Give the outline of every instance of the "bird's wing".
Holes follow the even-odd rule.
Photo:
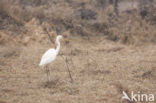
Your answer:
[[[43,54],[42,58],[43,57],[46,58],[50,56],[55,54],[56,50],[52,48],[48,50]]]
[[[40,65],[44,65],[49,63],[53,61],[55,59],[56,55],[56,50],[52,48],[48,50],[43,54],[40,64]]]

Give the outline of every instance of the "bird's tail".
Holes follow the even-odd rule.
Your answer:
[[[38,65],[41,66],[41,63]]]
[[[43,66],[44,65],[40,62],[39,66]]]

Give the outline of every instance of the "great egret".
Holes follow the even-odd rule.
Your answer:
[[[49,78],[50,73],[49,68],[48,69],[47,65],[55,60],[58,53],[59,53],[60,47],[60,39],[62,39],[62,36],[60,35],[58,35],[56,39],[57,47],[56,49],[52,48],[51,48],[44,53],[41,59],[39,66],[46,67],[47,76],[48,78],[48,83],[50,80],[50,76]]]

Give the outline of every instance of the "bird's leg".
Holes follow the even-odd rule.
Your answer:
[[[49,67],[46,68],[48,69],[49,80],[50,82],[50,72]]]
[[[46,66],[47,79],[49,83],[50,81],[50,72],[48,66]]]

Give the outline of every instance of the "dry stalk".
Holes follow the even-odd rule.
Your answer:
[[[51,43],[55,44],[56,43],[52,40],[50,35],[46,28],[44,28],[44,30],[46,33],[46,35],[47,33],[49,38],[51,42]]]
[[[70,58],[71,63],[73,68],[75,68],[75,66],[73,62],[73,60],[74,59]]]
[[[61,56],[65,62],[69,75],[70,79],[71,79],[71,83],[73,83],[73,81],[71,73],[69,69],[67,57],[65,59],[61,54]]]

